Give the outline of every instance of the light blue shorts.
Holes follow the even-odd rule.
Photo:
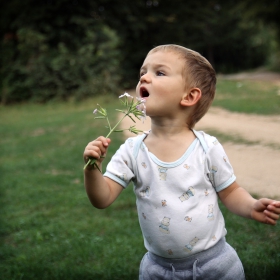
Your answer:
[[[169,259],[157,256],[149,252],[144,255],[140,265],[139,280],[183,280],[190,279],[194,280],[198,279],[217,280],[244,280],[245,278],[243,267],[241,262],[235,250],[223,238],[213,247],[207,250],[190,256],[190,257],[182,259]]]

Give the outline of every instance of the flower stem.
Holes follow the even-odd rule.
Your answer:
[[[128,111],[116,124],[112,129],[111,127],[107,116],[107,121],[110,128],[111,128],[107,136],[106,137],[107,139],[110,135],[117,127],[122,121],[130,112]],[[95,159],[89,159],[87,163],[86,164],[83,169],[85,170],[87,166],[91,164],[91,162],[97,160]],[[100,172],[100,170],[95,162],[94,163],[94,164],[99,170]]]
[[[116,124],[112,129],[111,129],[106,137],[107,139],[110,135],[122,121],[128,114],[128,111]]]
[[[108,116],[106,118],[108,125],[110,131],[111,129],[111,127]]]
[[[144,102],[144,99],[139,99],[138,97],[138,102],[134,103],[134,100],[132,96],[131,96],[127,93],[126,93],[118,98],[125,97],[125,101],[120,100],[122,101],[121,102],[126,108],[126,112],[121,110],[116,109],[118,110],[116,111],[120,111],[125,114],[124,115],[115,125],[112,129],[107,113],[108,112],[104,109],[98,104],[99,108],[98,112],[101,114],[101,117],[94,117],[97,118],[106,118],[108,124],[109,132],[106,137],[107,139],[111,134],[112,132],[116,131],[117,126],[121,123],[126,116],[128,116],[135,124],[135,121],[130,114],[133,114],[138,120],[140,115],[141,117],[145,116],[145,111],[141,111],[139,112],[138,106]],[[90,158],[86,164],[85,164],[84,168],[85,170],[87,166],[92,165],[98,169],[101,172],[97,164],[96,163],[97,158]],[[135,126],[131,126],[128,130],[136,134],[137,134],[142,131],[136,129]],[[131,97],[132,98],[131,102],[129,102],[127,97]],[[96,110],[94,110],[94,113],[96,113]]]

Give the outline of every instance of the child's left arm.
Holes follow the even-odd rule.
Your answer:
[[[280,201],[276,201],[271,199],[266,198],[262,198],[258,200],[253,198],[246,190],[242,188],[235,182],[222,191],[218,192],[219,197],[224,205],[232,212],[240,216],[256,220],[257,221],[271,225],[275,225],[279,218],[280,210]]]

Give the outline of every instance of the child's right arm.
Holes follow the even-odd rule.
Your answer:
[[[91,202],[94,207],[102,209],[107,207],[114,202],[123,189],[121,185],[110,179],[106,177],[103,177],[103,175],[97,168],[92,165],[88,165],[84,172],[84,182],[87,194]],[[100,136],[95,140],[89,143],[86,147],[84,153],[84,161],[87,162],[89,158],[97,158],[96,163],[101,171],[102,167],[103,156],[105,156],[111,140],[102,136]]]

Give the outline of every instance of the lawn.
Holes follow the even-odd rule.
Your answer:
[[[252,114],[252,113],[256,114],[269,115],[280,114],[280,88],[274,84],[270,82],[254,81],[234,81],[219,79],[217,85],[216,96],[212,106],[219,106],[231,111]]]
[[[115,111],[117,97],[104,96],[97,99],[91,99],[78,103],[73,102],[40,104],[24,104],[7,107],[0,107],[0,151],[1,155],[0,170],[0,234],[1,238],[0,259],[0,271],[1,279],[9,280],[16,279],[69,279],[123,280],[137,279],[139,264],[145,251],[136,211],[134,194],[131,187],[124,191],[114,204],[104,210],[95,209],[90,205],[83,186],[83,164],[82,155],[85,145],[94,138],[107,132],[102,121],[94,121],[92,111],[98,102],[108,109],[112,118],[116,116]],[[235,216],[221,206],[225,216],[228,233],[227,240],[237,251],[244,265],[247,279],[267,279],[278,278],[280,271],[280,225],[271,227]],[[232,82],[228,81],[218,90],[217,101],[233,100],[236,94],[232,88]],[[121,133],[117,133],[112,136],[113,141],[106,162],[123,141]],[[271,105],[277,103],[273,114],[280,114],[279,102],[267,103],[266,98],[261,101],[263,110],[252,112],[266,114]],[[245,111],[251,112],[246,105],[251,96],[243,97]],[[253,98],[259,98],[269,90],[265,88]],[[254,91],[254,85],[246,85]],[[226,96],[221,97],[224,91]]]

